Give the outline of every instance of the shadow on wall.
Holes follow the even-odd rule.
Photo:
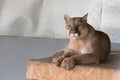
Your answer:
[[[17,18],[16,19],[11,25],[10,25],[8,29],[10,30],[8,30],[9,32],[8,31],[9,35],[14,35],[21,36],[27,34],[29,34],[31,32],[32,26],[33,26],[31,21],[28,17],[24,16]],[[17,26],[17,27],[16,28],[16,26]],[[29,28],[28,29],[28,27],[29,27]]]
[[[0,10],[2,10],[2,8],[4,4],[5,1],[4,0],[0,0]],[[0,11],[0,15],[1,13],[2,11]]]
[[[34,35],[38,28],[39,24],[39,18],[40,12],[41,10],[39,9],[43,8],[39,6],[42,6],[43,2],[43,0],[38,0],[34,2],[30,9],[30,12],[28,12],[28,15],[24,15],[17,18],[16,17],[16,21],[15,19],[14,21],[10,26],[8,31],[10,32],[7,32],[11,34],[9,35],[15,35],[16,33],[17,36],[21,36],[28,35],[26,36],[33,35]]]
[[[37,0],[32,6],[30,13],[30,17],[32,21],[33,27],[35,27],[31,29],[33,29],[32,32],[33,33],[34,33],[38,30],[39,22],[39,16],[42,14],[40,14],[42,10],[43,2],[43,0]]]

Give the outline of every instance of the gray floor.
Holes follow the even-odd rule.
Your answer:
[[[0,37],[0,80],[26,80],[26,61],[32,58],[41,58],[49,56],[50,54],[60,49],[64,48],[68,41],[69,40],[57,39],[44,39],[32,38],[28,38],[12,37]],[[120,44],[118,44],[114,43],[113,45],[112,43],[112,49],[115,50],[120,50]]]
[[[44,39],[28,38],[11,37],[0,37],[0,80],[26,80],[26,73],[25,75],[26,71],[26,60],[28,60],[32,58],[41,58],[49,56],[51,53],[56,51],[62,48],[64,48],[64,47],[67,42],[67,40],[48,39]]]

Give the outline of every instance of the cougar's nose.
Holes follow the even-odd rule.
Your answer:
[[[69,31],[74,34],[75,33],[77,32],[74,30]]]

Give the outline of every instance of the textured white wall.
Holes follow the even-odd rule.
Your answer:
[[[71,16],[71,17],[78,16],[82,16],[86,14],[87,13],[89,13],[89,22],[97,28],[99,29],[100,27],[100,14],[101,2],[98,0],[99,1],[93,0],[92,2],[89,0],[74,0],[76,1],[72,0],[44,0],[40,17],[39,26],[38,30],[36,34],[38,36],[40,36],[45,37],[43,36],[50,37],[62,38],[66,37],[65,26],[64,17],[63,19],[64,14],[67,14]],[[96,17],[97,15],[97,19]]]
[[[87,13],[89,13],[88,18],[88,23],[89,23],[94,27],[99,30],[105,31],[110,37],[113,43],[114,42],[120,42],[119,33],[120,35],[120,20],[119,22],[120,16],[120,0],[91,0],[93,1],[87,0],[0,0],[0,35],[4,35],[15,36],[13,35],[20,36],[41,37],[49,37],[62,38],[66,38],[65,25],[63,17],[65,13],[72,17],[77,16],[82,16]]]
[[[101,26],[100,30],[104,31],[104,32],[108,33],[113,42],[119,42],[120,44],[120,0],[103,0],[102,3],[102,13],[101,22]]]

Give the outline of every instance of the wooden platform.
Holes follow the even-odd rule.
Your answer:
[[[54,66],[56,65],[51,64],[51,62],[52,58],[48,57],[49,58],[39,59],[32,59],[27,61],[27,70],[26,75],[27,79],[38,80],[120,80],[120,53],[115,53],[111,55],[110,54],[108,61],[105,62],[99,65],[78,65],[74,68],[70,70],[66,70],[62,68],[58,67]]]

